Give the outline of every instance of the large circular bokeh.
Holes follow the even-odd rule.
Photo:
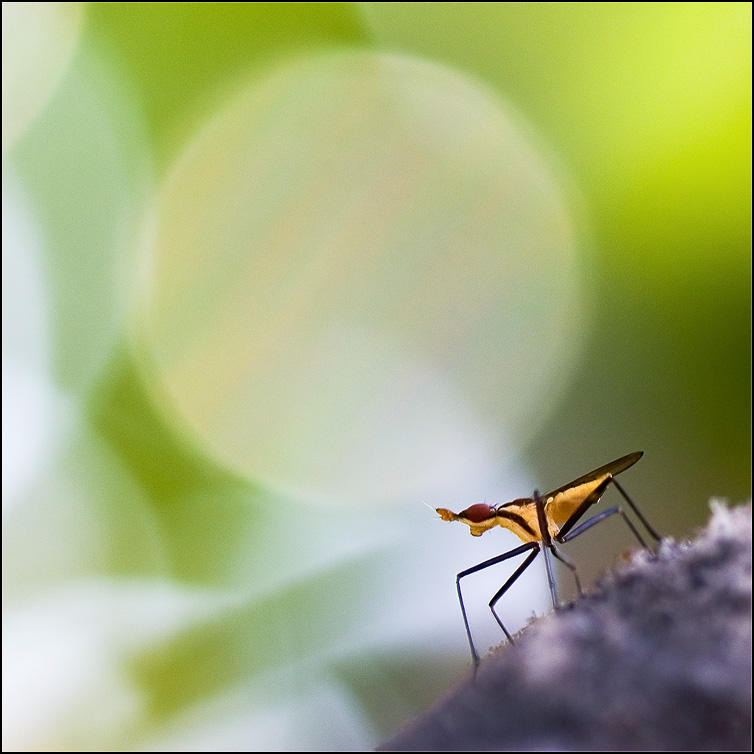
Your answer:
[[[406,57],[364,52],[340,52],[301,59],[260,74],[196,135],[171,172],[159,197],[138,300],[138,341],[165,407],[216,459],[248,477],[297,490],[322,500],[385,501],[469,489],[470,480],[490,480],[500,472],[509,438],[523,439],[545,415],[574,361],[580,324],[577,259],[571,217],[552,171],[518,119],[485,87],[443,67]]]

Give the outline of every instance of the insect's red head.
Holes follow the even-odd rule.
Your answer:
[[[479,536],[485,531],[497,524],[495,509],[485,503],[478,503],[470,506],[466,509],[457,514],[447,509],[437,507],[436,511],[444,521],[460,521],[469,525],[472,536]]]
[[[460,513],[458,517],[462,517],[474,523],[480,523],[496,516],[493,508],[485,503],[478,503],[472,505]]]

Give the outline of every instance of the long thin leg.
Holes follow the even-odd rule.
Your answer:
[[[498,601],[509,588],[518,578],[523,572],[533,561],[539,553],[539,548],[535,548],[524,561],[491,599],[489,605],[492,613],[508,640],[513,644],[513,638],[504,625],[495,610],[495,606]]]
[[[551,549],[553,556],[569,568],[573,574],[579,595],[583,595],[583,591],[576,565],[553,545],[551,545]]]
[[[457,591],[462,612],[465,627],[475,667],[479,665],[479,657],[476,651],[473,641],[462,595],[460,580],[464,577],[511,558],[533,549],[538,550],[539,542],[530,542],[522,545],[512,550],[500,555],[482,562],[459,573],[456,578]]]
[[[620,493],[624,498],[634,512],[644,525],[647,530],[658,543],[661,539],[661,538],[657,531],[650,524],[643,514],[641,512],[638,507],[627,494],[623,488],[615,478],[613,478],[613,483]]]
[[[569,541],[578,536],[610,516],[617,513],[620,514],[642,547],[648,549],[647,545],[635,527],[625,513],[619,506],[615,506],[600,513],[589,519],[574,529],[568,534],[561,538],[559,536],[559,541],[564,543]]]
[[[550,555],[550,548],[541,543],[539,544],[544,557],[549,589],[550,589],[552,603],[555,610],[558,610],[560,606],[557,594],[557,591],[552,566],[549,555]]]
[[[533,496],[535,503],[538,519],[541,540],[539,545],[544,557],[549,589],[551,594],[552,603],[555,610],[559,609],[559,603],[555,581],[552,566],[549,555],[549,550],[552,543],[549,529],[549,525],[544,508],[544,500],[540,497],[539,492],[535,490]]]

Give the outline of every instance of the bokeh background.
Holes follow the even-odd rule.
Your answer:
[[[7,750],[321,750],[371,748],[469,671],[468,650],[455,595],[456,572],[517,543],[501,530],[476,541],[421,504],[459,509],[481,499],[497,502],[552,488],[638,448],[647,455],[623,480],[659,530],[681,538],[706,521],[711,496],[738,502],[750,496],[751,178],[751,5],[744,3],[3,3],[3,748]],[[617,520],[568,545],[588,582],[633,544]],[[549,605],[539,562],[499,605],[512,629]],[[471,620],[482,647],[500,640],[485,605],[507,571],[466,579]]]

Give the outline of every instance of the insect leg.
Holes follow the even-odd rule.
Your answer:
[[[539,495],[538,491],[535,489],[533,496],[535,502],[538,518],[541,540],[539,546],[544,555],[548,584],[550,590],[553,608],[557,610],[559,606],[555,581],[549,556],[549,549],[552,543],[549,531],[549,527],[544,508],[544,501]]]
[[[553,556],[563,563],[570,569],[573,574],[579,595],[583,595],[583,591],[576,565],[568,558],[558,550],[552,544],[550,549],[551,549]]]
[[[610,516],[617,513],[620,514],[642,547],[648,549],[647,545],[637,530],[623,510],[619,506],[615,506],[600,513],[589,519],[574,529],[568,534],[562,537],[558,536],[558,541],[564,543],[569,541],[578,536]]]
[[[460,580],[464,577],[533,549],[538,548],[538,542],[529,542],[500,555],[487,560],[475,566],[469,568],[457,574],[456,581],[458,595],[465,627],[475,668],[479,663],[479,657],[474,645],[466,612],[463,600]]]
[[[495,605],[502,596],[524,571],[533,561],[539,553],[539,548],[535,548],[499,590],[495,594],[490,601],[489,606],[493,615],[507,638],[513,644],[514,642],[512,636],[505,627],[495,610]]]
[[[550,553],[549,547],[546,546],[540,542],[540,548],[544,556],[546,571],[551,598],[554,610],[558,610],[560,606],[559,603],[555,581],[551,562],[549,557]]]
[[[648,521],[622,487],[614,477],[612,482],[637,516],[642,522],[647,530],[658,543],[661,539],[661,538],[657,531],[652,527]]]

